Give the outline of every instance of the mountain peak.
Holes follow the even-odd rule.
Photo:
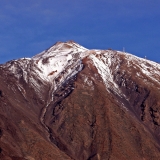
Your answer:
[[[68,40],[68,41],[65,42],[68,43],[73,43],[71,44],[75,43],[76,43],[76,42],[72,40]],[[78,43],[77,42],[77,44],[78,44]]]
[[[77,160],[90,159],[117,159],[122,160],[131,158],[134,159],[159,159],[160,155],[160,85],[160,65],[145,59],[139,58],[130,54],[119,51],[111,50],[89,50],[72,41],[58,42],[48,49],[30,59],[24,58],[8,62],[0,67],[0,149],[0,159],[29,159],[45,159],[49,160],[62,159],[73,159]]]
[[[57,48],[58,46],[58,49],[64,50],[62,49],[72,48],[70,47],[75,48],[85,48],[76,42],[72,40],[69,40],[65,42],[59,41],[57,42],[52,46],[48,49],[46,50],[49,50],[54,47],[56,47]],[[68,47],[67,48],[67,46],[68,46]]]
[[[69,44],[74,44],[72,43],[79,44],[77,43],[76,42],[72,40],[69,40],[65,42],[61,41],[57,41],[53,46],[66,43]]]
[[[86,48],[71,40],[70,41],[64,42],[59,41],[57,42],[52,46],[46,50],[34,56],[33,59],[37,59],[46,57],[57,56],[66,55],[70,53],[81,52],[87,51],[89,49],[86,49]]]

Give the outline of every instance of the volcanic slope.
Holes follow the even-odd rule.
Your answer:
[[[5,160],[65,160],[69,159],[82,160],[102,160],[106,159],[113,160],[155,160],[160,159],[160,64],[144,59],[135,56],[128,53],[112,50],[89,50],[72,41],[66,42],[58,42],[50,48],[31,58],[23,58],[10,61],[4,64],[0,65],[0,159]]]

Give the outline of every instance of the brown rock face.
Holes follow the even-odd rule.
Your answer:
[[[18,90],[16,79],[4,76],[6,75],[2,70],[0,80],[1,93],[0,102],[0,155],[0,159],[5,160],[37,160],[42,159],[42,160],[65,159],[71,159],[67,155],[60,150],[46,138],[45,133],[46,132],[39,120],[39,116],[41,111],[44,104],[38,98],[35,92],[33,92],[32,88],[26,88],[27,93],[24,98],[22,93]],[[25,89],[25,84],[21,84]]]
[[[56,50],[60,44],[63,54],[66,49],[73,51],[71,60],[70,57],[67,64],[63,70],[59,72],[59,68],[53,68],[52,71],[48,71],[53,78],[47,81],[39,76],[42,71],[38,65],[42,59],[21,60],[17,61],[12,61],[0,66],[0,159],[5,160],[64,160],[68,159],[83,160],[103,160],[107,159],[112,160],[156,160],[160,159],[160,87],[160,70],[160,65],[145,60],[141,60],[130,55],[114,51],[84,51],[85,56],[80,56],[80,53],[74,50],[71,44],[78,45],[71,41],[64,44],[60,42],[55,45]],[[51,55],[49,55],[45,64],[50,62]],[[50,50],[56,51],[54,47],[46,51],[48,54]],[[81,65],[76,59],[82,59]],[[61,52],[60,49],[56,52]],[[83,68],[80,67],[83,63]]]
[[[86,63],[83,70],[79,73],[75,82],[75,88],[73,92],[67,97],[61,101],[58,102],[56,106],[50,106],[51,108],[53,107],[56,111],[48,113],[48,115],[51,114],[55,120],[47,121],[47,125],[51,128],[52,135],[54,140],[53,141],[60,149],[65,151],[69,155],[71,155],[73,159],[144,159],[142,158],[151,159],[156,159],[160,156],[158,146],[156,140],[148,128],[146,129],[145,125],[141,122],[141,115],[137,115],[134,110],[122,108],[122,107],[119,103],[115,101],[116,97],[106,92],[106,90],[101,78],[98,74],[95,67],[91,66],[90,65],[90,69]],[[145,98],[146,94],[144,90],[144,94],[143,96],[143,89],[140,95],[140,103],[144,103],[142,99],[147,100]],[[132,97],[134,100],[136,93],[133,93]],[[87,77],[88,81],[84,82]]]

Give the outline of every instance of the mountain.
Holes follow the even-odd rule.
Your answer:
[[[89,50],[72,41],[67,42],[58,42],[50,48],[31,58],[23,58],[10,61],[4,64],[0,65],[0,159],[5,160],[69,160],[71,159],[80,160],[156,160],[160,159],[160,64],[144,59],[135,56],[131,54],[113,50]]]

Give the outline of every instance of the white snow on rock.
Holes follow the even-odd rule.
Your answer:
[[[77,58],[80,59],[81,59],[80,57],[81,53],[87,51],[87,49],[75,43],[75,42],[70,41],[65,43],[59,42],[57,43],[53,46],[47,50],[37,55],[32,58],[37,64],[37,66],[39,69],[39,71],[38,72],[43,79],[48,79],[46,80],[51,81],[56,77],[63,71],[67,68],[68,65],[72,63],[71,67],[73,65],[74,65],[75,58],[74,57],[78,52]],[[73,70],[69,72],[76,72]]]
[[[117,94],[121,96],[121,92],[118,86],[114,80],[114,73],[119,70],[121,64],[121,60],[120,56],[124,58],[128,68],[128,73],[130,68],[138,68],[141,70],[135,75],[143,77],[142,73],[155,82],[160,84],[160,64],[144,59],[135,56],[130,54],[119,51],[107,50],[89,50],[72,41],[66,42],[58,42],[54,45],[48,49],[42,52],[31,58],[23,58],[16,60],[8,62],[1,67],[6,67],[13,73],[14,73],[17,78],[23,77],[26,83],[31,83],[38,91],[41,86],[35,81],[33,77],[31,78],[30,76],[38,77],[43,83],[49,83],[54,86],[54,90],[59,86],[65,81],[72,77],[82,70],[83,66],[82,61],[83,58],[88,57],[93,65],[97,68],[98,72],[102,78],[107,90],[109,91],[112,90]],[[125,70],[121,71],[125,74]],[[114,66],[114,69],[111,67]]]
[[[160,84],[160,64],[157,63],[146,59],[135,56],[131,54],[118,51],[119,54],[124,55],[125,58],[128,62],[128,67],[132,67],[136,68],[136,67],[140,69],[141,73],[137,73],[137,75],[142,76],[144,76],[141,74],[143,74],[149,78],[150,79],[159,84]],[[132,65],[129,63],[132,62]]]
[[[110,92],[110,90],[114,91],[114,93],[119,94],[117,95],[121,96],[121,93],[117,84],[114,82],[112,72],[110,66],[111,68],[111,58],[112,54],[108,54],[107,56],[109,57],[105,57],[104,55],[100,57],[96,57],[95,55],[91,54],[89,57],[92,61],[94,65],[94,67],[95,65],[97,69],[99,74],[100,74],[101,78],[102,78],[107,90]]]

